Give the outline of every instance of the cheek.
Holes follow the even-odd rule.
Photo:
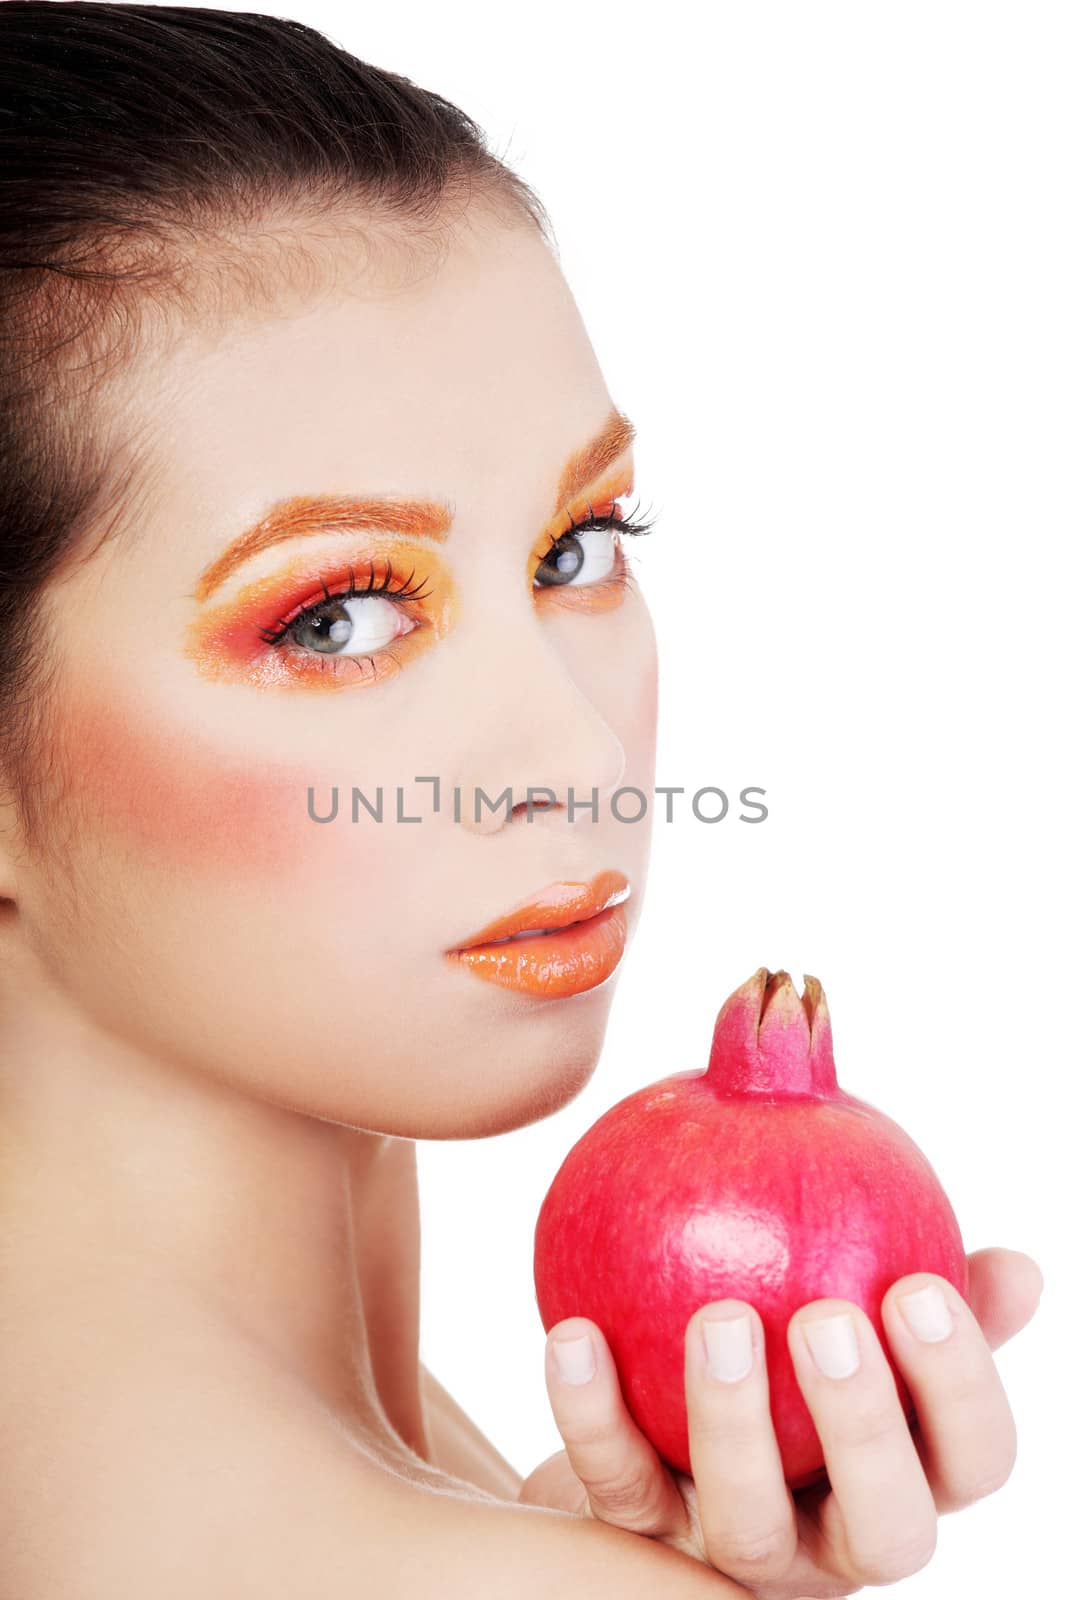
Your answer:
[[[627,701],[627,738],[630,769],[650,775],[654,768],[658,726],[658,657],[650,620],[632,642],[629,654],[635,665],[636,681],[632,680]]]
[[[308,815],[307,787],[314,782],[316,812],[328,815],[331,796],[304,762],[284,764],[226,745],[219,730],[212,736],[137,708],[87,700],[65,706],[57,740],[62,780],[58,795],[62,821],[76,822],[79,848],[87,844],[107,856],[121,850],[123,859],[152,868],[230,880],[266,879],[275,874],[294,874],[338,850],[339,821],[332,826],[315,824]],[[359,852],[362,859],[374,853],[366,847]]]
[[[653,750],[655,746],[658,720],[658,660],[653,650],[646,670],[643,675],[640,691],[637,702],[637,736],[647,750]]]

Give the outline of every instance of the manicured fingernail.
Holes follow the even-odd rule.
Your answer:
[[[845,1313],[818,1320],[807,1321],[802,1324],[804,1336],[813,1360],[824,1376],[843,1379],[858,1370],[860,1363],[859,1347],[852,1318]]]
[[[919,1339],[925,1342],[939,1342],[948,1337],[953,1327],[952,1317],[943,1292],[937,1284],[929,1284],[919,1291],[900,1297],[897,1303],[911,1332]]]
[[[708,1368],[713,1377],[722,1382],[737,1382],[746,1376],[752,1369],[752,1337],[748,1317],[742,1316],[728,1319],[703,1318],[701,1326]]]
[[[596,1370],[595,1355],[591,1339],[587,1334],[577,1338],[552,1341],[554,1358],[558,1372],[563,1381],[571,1385],[581,1385],[591,1380]]]

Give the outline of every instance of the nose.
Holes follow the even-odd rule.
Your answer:
[[[546,824],[570,828],[596,822],[607,813],[612,791],[622,783],[626,769],[626,750],[619,737],[575,679],[558,647],[547,637],[536,616],[509,628],[494,659],[503,663],[498,672],[463,674],[465,685],[476,685],[465,722],[470,736],[459,746],[454,781],[460,824],[474,834],[495,834],[513,820],[527,824],[527,806],[544,814]]]

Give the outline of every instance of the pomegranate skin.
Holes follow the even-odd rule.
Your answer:
[[[897,1123],[837,1085],[826,999],[818,980],[806,976],[802,1000],[787,974],[763,968],[731,995],[718,1014],[707,1069],[678,1072],[634,1092],[604,1113],[568,1153],[544,1198],[534,1232],[534,1277],[538,1309],[546,1332],[565,1317],[584,1316],[599,1325],[613,1354],[624,1399],[635,1421],[670,1467],[691,1474],[685,1387],[684,1335],[693,1312],[710,1301],[737,1297],[757,1309],[765,1331],[771,1416],[788,1485],[798,1489],[826,1477],[821,1443],[795,1376],[785,1331],[792,1315],[809,1301],[830,1297],[848,1299],[867,1313],[890,1365],[909,1425],[916,1422],[911,1396],[891,1354],[881,1323],[881,1299],[896,1279],[914,1272],[938,1273],[967,1298],[967,1258],[953,1209],[925,1155]]]

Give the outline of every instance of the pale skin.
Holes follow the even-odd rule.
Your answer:
[[[456,1595],[588,1595],[593,1578],[617,1595],[827,1597],[907,1576],[933,1554],[937,1516],[990,1494],[1011,1472],[1016,1432],[991,1353],[1033,1316],[1042,1280],[1029,1256],[996,1248],[971,1256],[973,1311],[949,1287],[952,1335],[926,1346],[907,1333],[897,1301],[926,1276],[895,1283],[883,1304],[886,1332],[921,1413],[918,1434],[909,1434],[874,1334],[859,1309],[835,1300],[799,1308],[791,1332],[799,1379],[828,1454],[832,1491],[787,1492],[769,1426],[758,1316],[729,1301],[694,1312],[685,1347],[694,1477],[669,1472],[625,1413],[604,1336],[581,1317],[550,1330],[545,1373],[564,1448],[524,1479],[420,1363],[417,1140],[479,1138],[529,1124],[574,1098],[596,1067],[617,979],[563,1000],[512,995],[444,962],[443,951],[546,884],[617,867],[631,880],[630,937],[642,903],[650,831],[558,808],[368,827],[312,828],[303,807],[307,783],[406,786],[409,813],[424,810],[414,774],[438,773],[446,789],[612,788],[654,785],[657,653],[639,588],[596,612],[532,591],[526,575],[566,460],[601,427],[613,402],[560,269],[542,240],[472,210],[443,255],[412,281],[391,276],[390,255],[350,280],[344,245],[319,244],[330,288],[159,345],[115,394],[143,455],[128,528],[50,587],[41,619],[56,648],[57,715],[41,784],[55,827],[31,850],[10,802],[0,835],[0,1207],[4,1231],[4,1307],[0,1330],[0,1441],[9,1491],[0,1505],[4,1587],[22,1596],[197,1595]],[[183,648],[200,574],[269,501],[326,491],[443,497],[457,508],[448,542],[433,547],[458,598],[456,624],[392,678],[321,692],[205,676]],[[855,1318],[863,1362],[851,1378],[822,1380],[804,1356],[799,1325],[829,1308]],[[732,1311],[752,1316],[757,1359],[749,1379],[720,1384],[703,1369],[699,1324]],[[551,1345],[585,1331],[593,1338],[598,1370],[588,1385],[562,1383]],[[282,568],[293,552],[272,546],[227,578],[209,606]],[[304,540],[327,560],[338,534]]]

